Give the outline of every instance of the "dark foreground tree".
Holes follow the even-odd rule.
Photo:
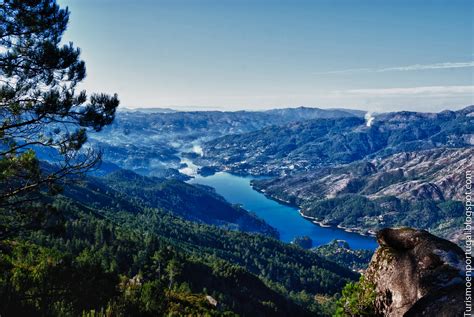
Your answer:
[[[84,150],[88,130],[100,131],[104,126],[112,122],[119,102],[116,95],[92,94],[89,99],[84,91],[76,92],[76,85],[84,79],[86,72],[84,63],[80,58],[80,50],[71,43],[61,45],[61,38],[67,27],[69,16],[68,10],[60,8],[55,1],[45,0],[0,0],[0,240],[20,233],[23,229],[46,228],[56,228],[61,221],[61,215],[51,206],[46,204],[43,193],[57,193],[60,181],[75,179],[74,175],[79,175],[96,166],[100,159],[100,153],[90,148]]]
[[[68,9],[61,9],[53,0],[0,0],[0,207],[11,206],[32,199],[32,193],[45,190],[54,192],[57,181],[69,175],[83,173],[97,164],[100,160],[100,153],[91,149],[83,149],[88,130],[98,131],[112,122],[119,102],[116,95],[94,94],[88,98],[85,91],[76,92],[75,87],[86,75],[85,63],[79,58],[80,50],[71,43],[61,45],[61,38],[68,24],[69,13]],[[38,159],[40,152],[42,159],[50,163],[43,166]]]

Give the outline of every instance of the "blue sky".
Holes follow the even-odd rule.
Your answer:
[[[82,57],[86,62],[88,75],[81,87],[91,92],[118,92],[123,107],[170,107],[184,109],[217,109],[228,110],[304,106],[357,108],[375,111],[411,110],[436,111],[447,108],[454,109],[474,103],[474,28],[473,23],[474,1],[434,1],[422,0],[347,1],[193,0],[149,1],[65,0],[58,2],[63,6],[68,6],[71,12],[70,25],[64,37],[64,41],[71,41],[82,49]]]

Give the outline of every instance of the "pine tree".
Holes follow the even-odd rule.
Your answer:
[[[61,44],[62,36],[66,29],[69,17],[69,11],[58,6],[54,0],[1,0],[0,5],[0,207],[31,200],[33,192],[44,191],[55,192],[59,180],[71,175],[81,174],[93,167],[100,161],[100,152],[90,149],[84,149],[83,145],[87,139],[87,131],[93,130],[98,131],[113,121],[119,101],[117,95],[93,94],[88,98],[85,91],[76,92],[76,85],[85,78],[86,72],[85,64],[80,58],[80,50],[71,43]],[[54,161],[47,165],[40,163],[37,156],[38,151],[54,153]]]
[[[37,228],[57,230],[62,221],[62,215],[55,207],[37,202],[39,198],[44,197],[43,193],[56,194],[64,180],[73,180],[98,164],[101,158],[100,152],[93,149],[84,149],[83,145],[87,140],[87,132],[93,130],[98,131],[113,121],[116,109],[119,103],[117,95],[92,94],[89,99],[85,91],[76,92],[76,87],[86,76],[85,64],[80,58],[80,50],[71,43],[61,44],[62,36],[66,29],[69,17],[69,11],[58,6],[54,0],[0,0],[0,239],[19,234],[20,230],[29,230]],[[39,160],[40,154],[51,159],[46,162]]]

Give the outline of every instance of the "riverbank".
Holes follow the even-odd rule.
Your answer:
[[[243,177],[224,172],[219,172],[211,176],[196,175],[189,183],[203,184],[212,187],[230,203],[242,205],[244,209],[254,213],[280,232],[280,239],[285,242],[291,242],[295,237],[308,236],[313,240],[315,246],[326,244],[334,240],[345,240],[355,249],[365,249],[374,250],[377,246],[373,237],[342,229],[336,227],[318,223],[318,219],[312,219],[312,217],[308,217],[291,202],[270,197],[263,192],[255,189],[251,186],[251,182],[254,178],[250,176]]]
[[[264,189],[260,189],[254,186],[251,181],[252,189],[261,193],[266,196],[266,197],[275,201],[297,209],[301,217],[308,220],[314,224],[324,228],[337,228],[349,233],[354,233],[358,234],[362,236],[367,236],[374,237],[376,236],[376,232],[372,230],[360,228],[351,228],[345,227],[339,224],[335,225],[328,224],[317,218],[305,215],[302,208],[296,204],[294,204],[289,201],[284,200],[278,197],[268,194]]]

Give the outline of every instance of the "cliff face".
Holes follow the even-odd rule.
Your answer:
[[[384,229],[378,232],[377,237],[380,246],[376,251],[367,270],[366,279],[375,285],[377,295],[376,298],[375,309],[378,315],[394,317],[403,316],[434,316],[445,317],[462,316],[464,309],[464,276],[465,272],[464,265],[465,256],[463,250],[453,243],[434,236],[425,231],[406,228],[399,229]]]

